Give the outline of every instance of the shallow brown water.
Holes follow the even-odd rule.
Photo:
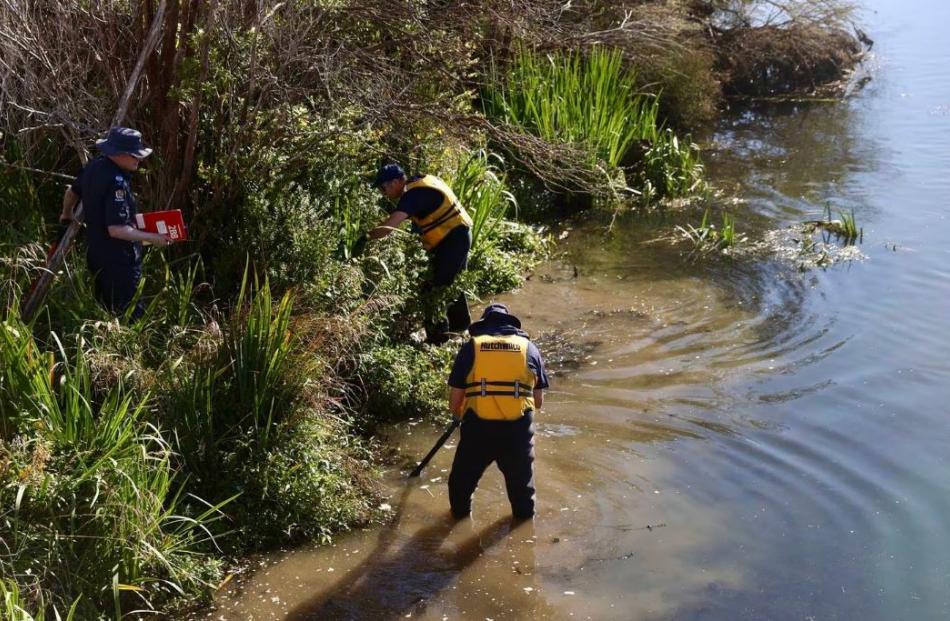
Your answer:
[[[942,619],[950,617],[950,419],[950,277],[946,204],[950,189],[950,48],[944,28],[950,23],[950,6],[936,0],[913,3],[873,0],[865,17],[877,57],[874,82],[848,105],[737,111],[706,139],[709,173],[719,186],[744,200],[739,226],[754,239],[768,229],[819,216],[825,204],[855,213],[864,230],[865,261],[806,273],[776,259],[733,259],[690,264],[675,248],[643,243],[670,229],[671,222],[650,225],[634,218],[619,223],[617,234],[604,238],[599,222],[579,226],[562,242],[563,256],[537,273],[523,290],[504,298],[535,337],[552,351],[553,386],[538,421],[539,514],[534,524],[510,525],[500,473],[490,469],[477,493],[474,520],[454,524],[447,519],[446,481],[454,443],[442,451],[420,479],[407,484],[395,470],[388,477],[395,526],[341,536],[333,546],[299,550],[272,558],[259,571],[222,593],[210,618],[233,619]],[[429,426],[403,425],[392,436],[406,456],[423,455],[438,433]]]

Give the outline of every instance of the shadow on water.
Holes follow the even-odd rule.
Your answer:
[[[411,615],[415,617],[422,615],[431,601],[453,584],[462,572],[490,550],[506,540],[531,540],[534,535],[533,523],[502,516],[481,528],[470,520],[455,520],[448,511],[432,518],[433,522],[420,528],[407,538],[400,535],[406,531],[401,522],[406,506],[408,487],[399,500],[398,516],[393,524],[387,527],[375,550],[359,565],[351,569],[343,580],[332,587],[295,606],[285,618],[289,621],[368,619],[393,619]],[[533,564],[532,559],[522,559],[521,566],[530,568]]]

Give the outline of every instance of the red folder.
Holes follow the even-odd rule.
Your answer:
[[[136,214],[137,229],[159,234],[166,235],[173,240],[180,241],[187,239],[187,229],[184,223],[181,210],[172,210],[141,213]]]

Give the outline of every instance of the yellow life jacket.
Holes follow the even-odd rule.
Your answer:
[[[528,366],[528,339],[515,335],[504,336],[482,335],[473,337],[474,361],[466,380],[465,397],[463,411],[470,409],[481,419],[496,420],[514,420],[519,418],[528,410],[534,410],[533,390],[536,380],[535,374]]]
[[[442,194],[443,200],[439,206],[429,214],[423,217],[411,216],[413,223],[421,229],[422,244],[426,250],[431,250],[436,247],[449,232],[460,225],[472,227],[472,221],[449,186],[440,179],[432,175],[427,175],[406,184],[406,191],[418,188],[427,188],[436,190]]]

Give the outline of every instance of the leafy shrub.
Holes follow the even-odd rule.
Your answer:
[[[236,477],[242,481],[242,495],[233,512],[236,525],[243,526],[248,540],[241,544],[248,546],[264,546],[309,540],[327,543],[333,533],[346,530],[354,524],[366,521],[370,515],[370,496],[366,492],[374,486],[368,480],[353,477],[360,472],[370,472],[371,457],[342,422],[309,411],[293,424],[283,426],[271,447],[263,452],[248,452],[238,449],[234,456],[227,456],[224,461],[230,464],[238,454]]]
[[[180,491],[171,466],[171,451],[158,429],[144,421],[150,399],[129,394],[120,381],[103,393],[94,388],[84,346],[80,341],[71,360],[64,349],[46,353],[39,351],[26,327],[12,318],[0,324],[0,420],[7,443],[0,443],[0,522],[9,553],[0,558],[4,575],[29,576],[47,592],[46,604],[62,606],[82,596],[79,608],[88,612],[105,609],[107,601],[118,617],[134,595],[141,605],[163,600],[173,591],[195,590],[201,587],[199,575],[194,570],[195,547],[207,537],[202,525],[212,519],[213,509],[188,518],[176,513]]]
[[[452,346],[441,347],[417,346],[405,344],[376,346],[361,356],[359,374],[366,391],[366,406],[369,412],[382,419],[389,420],[400,420],[412,417],[439,417],[447,413],[447,380],[451,361],[455,358]]]

